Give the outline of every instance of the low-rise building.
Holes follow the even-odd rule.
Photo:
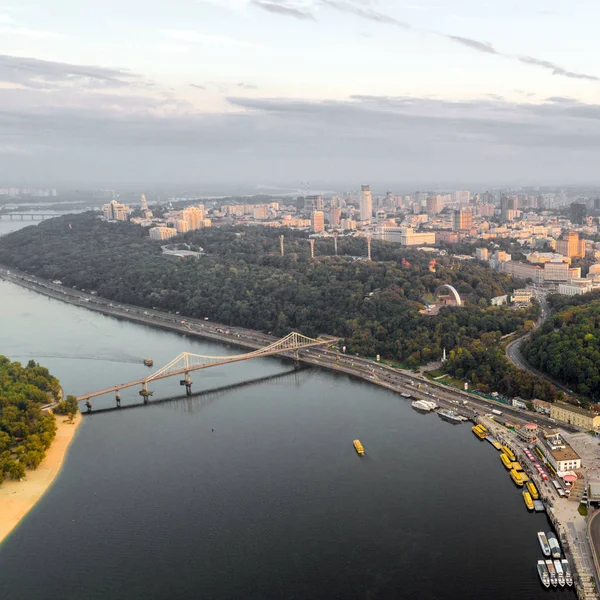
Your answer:
[[[554,402],[551,406],[551,417],[559,421],[584,428],[590,430],[600,427],[600,415],[580,407],[562,402]]]
[[[558,434],[543,439],[544,453],[548,461],[557,473],[569,471],[581,468],[581,458],[565,440]]]
[[[535,411],[541,414],[551,415],[551,408],[552,404],[548,402],[538,399],[534,399],[532,402]]]

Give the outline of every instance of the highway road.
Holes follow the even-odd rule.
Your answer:
[[[359,356],[343,354],[332,338],[332,346],[302,350],[299,359],[306,364],[348,374],[399,393],[407,394],[416,399],[433,400],[441,406],[458,410],[466,414],[472,413],[487,414],[493,408],[501,410],[504,418],[516,423],[534,422],[547,427],[556,426],[555,420],[508,406],[432,381],[418,374],[389,366]],[[7,268],[0,266],[0,278],[4,279],[55,299],[118,318],[165,329],[252,349],[261,348],[277,340],[274,336],[257,331],[216,323],[206,319],[196,319],[172,313],[115,302],[80,290],[74,289]],[[572,432],[578,429],[562,426]]]

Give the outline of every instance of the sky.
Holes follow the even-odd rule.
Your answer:
[[[0,0],[0,184],[69,182],[293,185],[341,182],[348,185],[420,182],[431,187],[445,183],[503,185],[600,184],[600,54],[597,50],[597,24],[600,20],[600,3],[594,0],[567,3],[562,0],[338,0],[52,0]]]

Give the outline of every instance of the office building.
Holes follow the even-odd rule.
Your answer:
[[[370,222],[372,218],[373,207],[372,206],[372,198],[369,185],[361,185],[360,208],[360,217],[361,221],[366,222]]]
[[[413,228],[392,226],[382,226],[377,229],[374,235],[374,239],[400,244],[406,246],[410,246],[435,244],[436,240],[436,234],[432,232],[424,232],[420,233],[414,232]]]
[[[558,401],[552,404],[551,409],[551,417],[562,422],[578,426],[589,430],[594,429],[600,426],[600,415],[594,412],[569,404]]]
[[[311,228],[313,232],[318,233],[323,232],[325,228],[324,214],[323,211],[315,211],[311,213]]]
[[[585,224],[585,222],[587,215],[587,208],[586,204],[582,203],[572,203],[570,206],[571,223],[581,225]]]
[[[177,230],[173,228],[165,227],[154,227],[149,229],[149,235],[150,239],[155,240],[164,240],[169,239],[177,235]]]
[[[556,242],[556,252],[570,258],[583,258],[585,255],[585,240],[579,238],[579,234],[576,232],[569,232]]]

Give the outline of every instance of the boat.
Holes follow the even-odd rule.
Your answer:
[[[557,574],[558,584],[562,587],[566,586],[565,585],[565,579],[563,570],[562,565],[560,560],[556,559],[557,560],[554,560],[555,569]]]
[[[561,562],[564,574],[565,580],[566,585],[570,587],[573,585],[573,579],[572,574],[569,563],[566,559],[562,559]]]
[[[543,531],[538,531],[537,534],[538,540],[541,548],[544,555],[549,557],[551,555],[551,551],[546,535]]]
[[[516,457],[512,450],[505,445],[502,448],[503,452],[509,457],[512,462],[516,461]]]
[[[502,445],[497,441],[495,441],[491,443],[496,450],[501,451],[502,449]]]
[[[512,468],[518,471],[523,471],[523,469],[519,462],[513,462],[512,464]]]
[[[513,469],[510,470],[510,475],[513,480],[515,484],[522,488],[523,485],[523,481],[521,477],[520,473]]]
[[[523,491],[522,494],[525,503],[528,510],[530,510],[530,511],[534,509],[534,505],[531,496],[528,491]]]
[[[512,467],[512,462],[506,454],[502,453],[501,452],[500,457],[500,458],[502,462],[505,467],[506,468],[510,470]]]
[[[518,471],[522,481],[523,481],[523,483],[529,482],[530,480],[529,476],[524,472],[520,471]]]
[[[551,554],[554,559],[559,559],[561,555],[561,549],[558,540],[553,532],[547,532],[547,539],[551,550]]]
[[[548,570],[551,584],[555,587],[557,587],[558,583],[558,581],[553,561],[549,559],[545,559],[545,563]]]
[[[429,401],[423,400],[416,400],[411,403],[412,407],[418,410],[425,412],[430,412],[438,406],[434,403]]]
[[[461,415],[456,412],[452,410],[447,409],[443,409],[438,411],[438,416],[443,419],[449,422],[454,423],[460,423],[465,419]]]
[[[528,481],[530,482],[527,482],[526,486],[533,500],[535,500],[539,499],[539,493],[535,485],[532,481]]]
[[[540,579],[542,583],[546,588],[550,588],[550,576],[544,560],[537,560],[537,568]]]
[[[471,428],[473,432],[479,439],[483,440],[487,435],[487,430],[483,431],[480,426],[475,426]]]
[[[479,424],[478,426],[482,432],[487,434],[488,432],[488,431],[483,424]]]
[[[534,500],[534,504],[535,512],[543,512],[545,511],[545,507],[543,502],[540,500]]]
[[[149,367],[153,366],[153,360],[149,358],[145,358],[143,361],[143,364]]]
[[[356,451],[361,456],[365,454],[365,452],[364,448],[361,443],[359,439],[353,441],[353,444]]]

